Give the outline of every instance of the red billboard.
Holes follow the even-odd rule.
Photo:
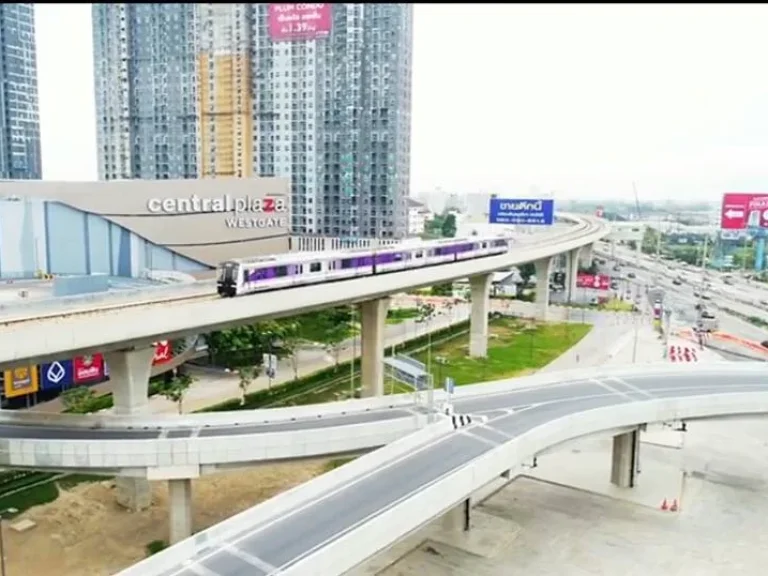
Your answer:
[[[155,351],[153,359],[153,365],[164,364],[172,359],[172,349],[170,341],[162,341],[155,344]]]
[[[75,384],[82,384],[103,381],[105,376],[104,367],[105,365],[103,356],[100,354],[88,355],[75,357],[73,361],[73,380]]]
[[[611,280],[610,276],[601,274],[596,275],[584,273],[578,273],[576,281],[576,286],[580,288],[588,288],[600,290],[606,290],[610,289]]]
[[[332,22],[332,3],[301,4],[279,3],[273,3],[268,5],[268,22],[271,41],[285,41],[297,39],[305,40],[325,37],[330,34]]]
[[[721,209],[721,230],[742,230],[748,228],[768,228],[768,193],[725,193],[723,197]]]

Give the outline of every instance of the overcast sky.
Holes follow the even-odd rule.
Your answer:
[[[415,10],[413,105],[412,193],[438,188],[458,192],[495,192],[509,196],[527,192],[533,186],[567,197],[631,197],[633,179],[643,199],[717,199],[723,191],[765,191],[768,184],[768,78],[764,64],[768,48],[768,6],[534,5],[432,5],[418,5]],[[37,39],[44,173],[45,179],[87,180],[96,179],[95,126],[90,5],[37,4]]]

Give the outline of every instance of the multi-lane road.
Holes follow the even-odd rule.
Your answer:
[[[487,421],[432,440],[409,453],[386,462],[374,470],[336,486],[313,499],[243,530],[232,534],[224,542],[214,543],[201,536],[200,553],[186,561],[159,571],[155,570],[151,559],[124,571],[122,575],[215,576],[297,574],[306,567],[301,562],[351,531],[409,498],[500,445],[520,436],[543,424],[585,411],[661,399],[678,400],[704,395],[721,395],[759,391],[768,393],[768,383],[755,365],[723,363],[697,373],[675,371],[668,368],[643,366],[642,370],[630,369],[604,377],[586,378],[541,386],[523,388],[495,394],[462,398],[455,403],[457,411],[485,416]],[[396,541],[398,534],[381,534],[382,545]]]

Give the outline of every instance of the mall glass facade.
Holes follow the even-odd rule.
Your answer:
[[[38,274],[74,275],[104,273],[111,276],[138,277],[148,270],[192,272],[208,270],[208,266],[179,255],[168,249],[148,241],[134,233],[98,215],[84,212],[58,202],[35,199],[0,200],[0,278],[33,278]]]

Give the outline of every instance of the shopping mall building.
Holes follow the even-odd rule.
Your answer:
[[[33,278],[41,274],[64,275],[106,274],[110,276],[138,277],[148,270],[170,270],[193,272],[209,270],[225,259],[288,251],[292,248],[290,234],[291,219],[289,181],[281,178],[252,178],[248,179],[221,179],[95,182],[0,181],[0,278]]]

